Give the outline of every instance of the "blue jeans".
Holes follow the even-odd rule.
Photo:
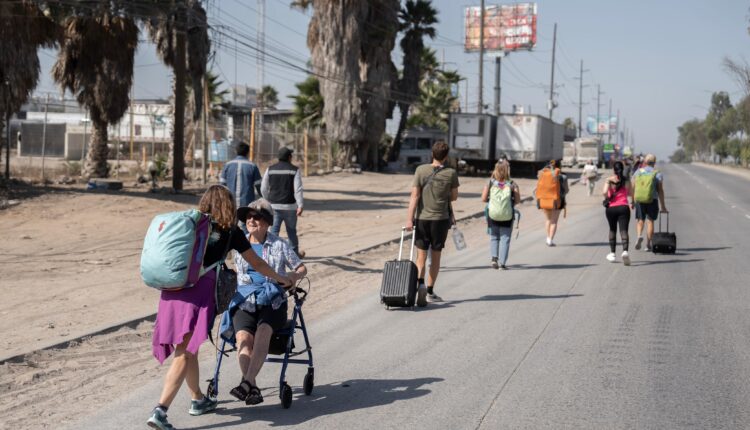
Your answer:
[[[285,223],[287,236],[292,246],[295,253],[299,254],[299,247],[297,233],[297,215],[296,210],[274,210],[274,217],[273,224],[271,228],[272,233],[278,236],[280,232],[282,222]]]
[[[494,225],[490,225],[490,253],[492,258],[498,258],[499,264],[504,265],[506,264],[508,256],[510,243],[511,239],[512,227],[502,227]]]

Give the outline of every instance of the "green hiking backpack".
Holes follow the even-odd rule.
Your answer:
[[[653,194],[656,184],[656,176],[659,172],[655,169],[648,173],[645,169],[639,169],[635,176],[635,186],[634,199],[637,203],[648,204],[653,201]]]
[[[511,181],[506,182],[504,187],[501,188],[491,181],[490,184],[490,195],[488,213],[490,218],[495,221],[508,221],[513,219],[512,193],[513,194],[512,188],[513,182]]]

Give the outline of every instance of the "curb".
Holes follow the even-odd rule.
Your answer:
[[[0,358],[0,366],[9,363],[16,363],[23,362],[25,357],[26,357],[37,352],[55,349],[64,349],[69,347],[76,343],[87,340],[87,339],[92,337],[111,333],[119,330],[124,327],[135,328],[141,323],[147,321],[155,321],[156,317],[156,313],[155,313],[123,322],[107,327],[64,341],[36,349],[35,350],[19,354],[5,358]]]

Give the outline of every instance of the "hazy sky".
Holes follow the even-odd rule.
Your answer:
[[[737,0],[539,0],[538,5],[538,43],[533,52],[516,52],[503,60],[502,87],[502,111],[510,111],[512,103],[531,107],[532,112],[547,115],[545,106],[549,84],[553,25],[558,23],[558,42],[556,80],[558,105],[553,118],[560,123],[568,115],[577,121],[578,83],[580,60],[584,60],[584,101],[583,115],[596,113],[596,83],[602,88],[602,112],[606,114],[610,97],[613,101],[613,113],[619,109],[624,122],[635,135],[636,151],[654,151],[661,158],[675,150],[676,127],[687,119],[704,116],[713,91],[724,90],[729,92],[734,103],[741,95],[740,90],[721,67],[723,56],[749,57],[748,3]],[[266,0],[266,43],[269,54],[277,58],[267,58],[264,82],[279,89],[282,108],[291,107],[291,100],[286,96],[297,93],[293,83],[304,80],[305,74],[291,65],[303,68],[310,56],[306,44],[306,32],[310,14],[290,9],[288,0]],[[246,45],[257,47],[258,5],[256,0],[211,0],[208,8],[210,24],[224,33],[240,39],[236,62],[234,52],[234,41],[218,34],[218,51],[213,67],[223,81],[256,86],[258,81],[255,51]],[[447,69],[456,69],[468,79],[469,108],[476,110],[478,90],[478,54],[463,53],[463,11],[466,6],[479,5],[478,1],[433,0],[439,12],[438,38],[427,43],[438,51],[438,58],[445,61]],[[160,64],[149,44],[141,43],[136,59],[135,94],[137,98],[167,97],[169,93],[169,70]],[[491,105],[494,99],[494,59],[486,56],[484,68],[484,102]],[[55,87],[48,75],[55,52],[42,52],[43,74],[38,91],[53,91]],[[397,45],[392,58],[400,65],[401,53]],[[465,86],[463,82],[460,89],[463,107]]]

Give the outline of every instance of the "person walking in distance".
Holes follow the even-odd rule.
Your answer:
[[[632,202],[633,191],[630,180],[624,171],[624,166],[622,162],[618,161],[613,165],[614,172],[613,176],[609,177],[606,181],[602,191],[606,208],[605,213],[609,226],[609,238],[610,252],[606,257],[609,262],[616,262],[616,237],[618,226],[619,228],[623,251],[621,255],[622,260],[625,266],[630,266],[630,259],[628,251],[629,247],[629,235],[628,231],[630,218],[630,208],[628,200],[629,196]]]
[[[499,267],[505,271],[508,256],[514,219],[514,205],[520,201],[520,193],[518,185],[510,179],[510,169],[508,161],[501,159],[496,164],[489,182],[484,188],[482,194],[482,201],[488,203],[488,222],[491,240],[490,245],[491,266],[496,269]]]
[[[244,142],[239,142],[236,148],[237,157],[226,163],[220,175],[220,184],[225,185],[233,195],[236,207],[244,207],[256,199],[256,194],[260,195],[261,176],[258,167],[248,159],[250,149],[249,145]]]
[[[598,171],[596,166],[592,160],[588,160],[582,171],[582,176],[587,184],[588,190],[588,195],[592,196],[595,188],[598,176]]]
[[[427,298],[431,301],[440,301],[440,297],[435,294],[434,290],[440,267],[441,252],[444,247],[451,226],[453,215],[450,202],[457,200],[459,184],[457,170],[445,166],[448,159],[449,147],[444,141],[438,140],[432,147],[432,163],[419,166],[415,172],[406,223],[406,229],[415,231],[415,245],[417,249],[417,259],[416,264],[418,271],[417,306],[424,307],[427,303]],[[428,250],[430,250],[431,264],[425,280],[425,270]]]
[[[545,168],[538,172],[538,180],[536,189],[537,205],[544,213],[546,219],[545,223],[546,239],[547,246],[555,246],[554,241],[560,212],[565,209],[566,204],[565,199],[568,190],[567,181],[567,176],[562,173],[560,169],[556,167],[556,161],[552,160]]]
[[[270,202],[274,212],[274,217],[271,232],[278,236],[281,229],[281,223],[285,224],[287,236],[295,253],[301,258],[305,258],[305,252],[300,250],[297,232],[297,219],[303,214],[303,186],[300,171],[292,162],[293,150],[287,147],[281,147],[278,153],[278,162],[270,166],[263,175],[261,186],[262,195]]]
[[[644,158],[642,166],[635,172],[633,176],[635,208],[637,221],[636,228],[636,232],[638,237],[635,246],[636,251],[642,248],[643,239],[642,235],[645,223],[646,229],[646,236],[647,242],[645,250],[650,252],[654,229],[654,223],[657,219],[661,208],[661,213],[668,213],[665,203],[665,198],[663,186],[663,176],[661,172],[655,168],[656,157],[652,154],[647,154]]]

